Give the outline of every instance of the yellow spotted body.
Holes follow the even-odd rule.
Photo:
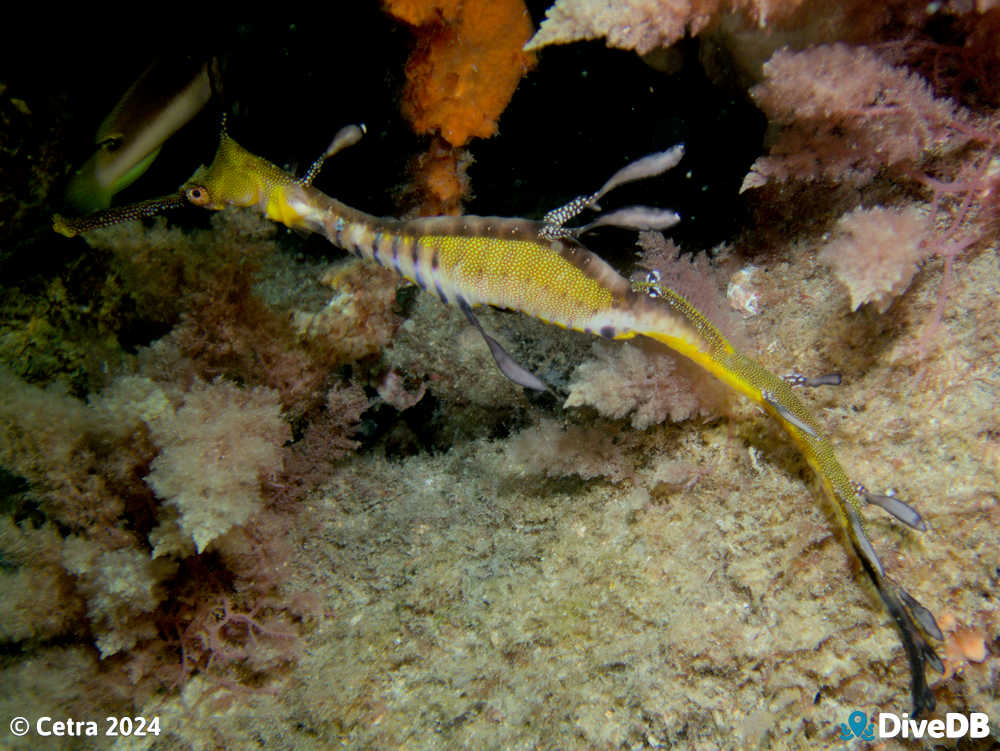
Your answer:
[[[251,154],[224,133],[219,151],[211,166],[199,170],[184,188],[188,201],[215,210],[229,205],[254,207],[267,217],[292,228],[316,232],[347,251],[385,266],[449,303],[467,310],[483,304],[518,311],[554,325],[617,340],[644,336],[668,345],[759,405],[780,423],[804,454],[838,511],[847,537],[898,628],[911,669],[911,693],[916,713],[935,705],[924,674],[925,663],[940,667],[940,662],[914,622],[939,638],[940,633],[930,613],[887,576],[864,530],[859,513],[863,501],[876,502],[848,478],[822,428],[786,382],[735,349],[695,306],[670,289],[658,287],[658,299],[636,291],[623,276],[569,235],[549,239],[541,222],[497,217],[437,217],[406,221],[375,217],[345,205],[312,187],[309,179],[299,180],[267,161]],[[80,224],[69,229],[83,231]]]
[[[418,253],[421,258],[438,258],[438,274],[442,279],[442,291],[449,300],[463,294],[471,304],[486,304],[527,313],[548,322],[572,328],[581,328],[581,322],[610,307],[614,298],[610,291],[576,266],[536,241],[480,236],[437,235],[420,238]]]

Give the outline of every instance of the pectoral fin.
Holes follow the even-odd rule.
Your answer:
[[[521,386],[538,391],[548,391],[547,385],[533,374],[519,364],[503,348],[498,342],[486,333],[468,304],[464,299],[459,298],[458,305],[471,323],[483,337],[489,348],[495,362],[503,374],[511,380]]]

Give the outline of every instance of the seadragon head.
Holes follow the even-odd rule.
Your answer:
[[[53,229],[66,237],[124,222],[156,215],[170,209],[190,204],[210,210],[220,210],[230,206],[259,208],[265,216],[295,227],[295,218],[287,200],[287,190],[292,186],[310,186],[327,159],[341,150],[358,142],[365,132],[364,125],[353,125],[342,128],[326,150],[310,167],[302,178],[297,178],[268,161],[248,151],[230,136],[223,117],[219,146],[211,165],[201,165],[176,193],[120,207],[106,209],[81,217],[69,218],[56,214],[53,218]]]

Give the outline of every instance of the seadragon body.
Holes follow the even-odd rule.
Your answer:
[[[213,210],[233,206],[254,207],[269,218],[295,229],[321,234],[337,247],[387,267],[448,303],[460,307],[484,336],[501,370],[518,383],[535,389],[546,386],[518,365],[480,327],[471,310],[481,304],[518,311],[552,325],[620,341],[642,336],[658,341],[688,358],[760,406],[782,426],[803,453],[837,510],[845,533],[898,628],[911,670],[911,692],[914,714],[933,708],[935,701],[924,674],[927,663],[941,671],[941,662],[923,635],[942,638],[932,614],[886,574],[861,522],[860,509],[865,503],[877,504],[916,530],[926,528],[918,512],[893,496],[876,496],[848,478],[822,428],[795,393],[791,384],[733,348],[716,327],[687,300],[668,288],[653,284],[655,297],[636,287],[578,241],[578,235],[599,223],[661,228],[678,221],[674,214],[640,207],[616,213],[578,229],[564,228],[565,222],[586,208],[597,209],[596,199],[617,185],[665,170],[680,160],[680,148],[647,157],[620,171],[597,193],[579,198],[540,221],[493,217],[435,217],[407,221],[376,217],[348,206],[311,186],[325,158],[360,138],[360,130],[345,129],[302,179],[243,149],[224,131],[214,163],[198,171],[176,196],[77,220],[56,219],[56,229],[67,234],[158,211],[184,201]]]

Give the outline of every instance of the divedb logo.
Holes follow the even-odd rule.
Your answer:
[[[876,737],[880,738],[937,739],[947,738],[951,739],[967,737],[973,739],[986,738],[990,732],[988,714],[978,712],[966,713],[947,712],[944,719],[911,719],[907,713],[900,714],[885,712],[879,713],[876,721],[869,722],[867,716],[861,711],[851,712],[847,722],[840,724],[841,739],[846,741],[855,738],[871,741]]]
[[[920,739],[926,737],[934,739],[967,737],[975,739],[983,738],[989,735],[989,717],[984,713],[975,712],[969,713],[946,713],[945,719],[921,720],[910,719],[906,713],[900,715],[882,712],[878,716],[877,731],[879,738],[892,738],[896,737]]]

